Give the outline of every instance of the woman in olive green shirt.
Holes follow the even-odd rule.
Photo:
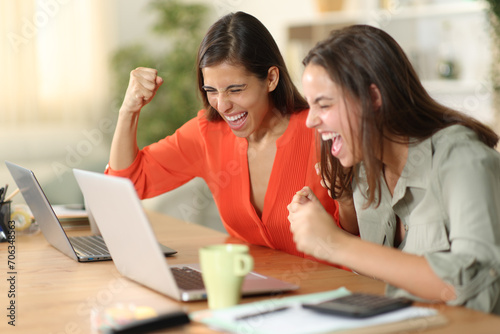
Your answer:
[[[406,56],[397,43],[383,31],[369,26],[353,26],[332,33],[329,38],[312,49],[304,61],[303,88],[310,107],[307,126],[316,128],[322,139],[322,153],[321,174],[333,197],[339,201],[342,217],[358,222],[361,238],[354,237],[338,229],[309,188],[300,189],[288,207],[291,228],[298,249],[319,258],[351,268],[355,271],[388,282],[387,293],[391,295],[404,295],[416,299],[448,303],[500,314],[500,154],[494,150],[499,138],[492,130],[472,118],[438,104],[426,92]]]

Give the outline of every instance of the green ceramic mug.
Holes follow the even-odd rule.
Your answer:
[[[213,245],[200,248],[199,253],[203,279],[207,293],[208,304],[210,309],[216,309],[228,307],[236,305],[240,301],[241,295],[241,289],[244,278],[253,268],[253,259],[249,252],[248,246],[236,244],[223,244],[219,245]]]

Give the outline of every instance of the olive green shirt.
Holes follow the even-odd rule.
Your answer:
[[[439,131],[430,138],[415,144],[410,144],[408,156],[403,172],[391,196],[384,180],[381,178],[382,191],[380,204],[376,209],[373,204],[365,210],[367,184],[363,182],[364,168],[361,163],[358,177],[354,184],[354,201],[358,218],[361,239],[393,248],[396,229],[396,216],[400,218],[406,232],[403,240],[398,248],[405,252],[424,256],[436,274],[455,289],[456,299],[450,302],[451,305],[463,305],[473,309],[500,314],[500,154],[479,141],[475,133],[466,127],[455,125]],[[386,292],[390,295],[403,296],[418,299],[407,292],[388,284]]]

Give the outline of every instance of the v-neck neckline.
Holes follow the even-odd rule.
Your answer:
[[[292,139],[294,130],[297,126],[296,122],[292,121],[292,118],[296,117],[296,114],[291,114],[288,123],[287,127],[283,134],[278,138],[277,138],[275,143],[276,147],[276,151],[273,162],[271,171],[264,198],[264,204],[261,215],[258,214],[251,200],[251,185],[249,165],[248,154],[248,150],[249,144],[247,138],[238,138],[244,145],[242,151],[242,166],[245,166],[244,185],[245,188],[243,190],[245,193],[252,209],[252,213],[259,222],[263,224],[267,220],[267,216],[270,210],[267,206],[271,206],[271,198],[275,197],[277,192],[277,188],[275,184],[279,181],[279,175],[275,174],[280,172],[275,167],[278,155],[280,154],[280,147],[284,146]]]

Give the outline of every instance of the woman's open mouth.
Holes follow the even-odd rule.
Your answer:
[[[237,130],[243,127],[243,126],[246,122],[248,114],[248,112],[240,112],[242,113],[237,113],[229,115],[223,115],[223,116],[231,129],[236,130]]]
[[[343,140],[340,134],[339,134],[332,132],[323,132],[325,133],[321,133],[321,136],[323,141],[332,140],[332,146],[331,151],[332,155],[336,157],[339,153],[341,149],[343,144]]]

